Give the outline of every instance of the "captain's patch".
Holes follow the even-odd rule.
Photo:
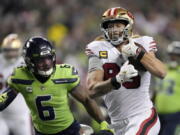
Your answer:
[[[106,59],[108,58],[108,52],[106,51],[99,51],[99,58]]]

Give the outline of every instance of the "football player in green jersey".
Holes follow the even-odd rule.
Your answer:
[[[180,41],[174,41],[168,45],[167,49],[167,53],[169,57],[167,64],[168,73],[165,79],[164,80],[160,80],[156,79],[155,88],[155,103],[157,111],[158,112],[162,128],[160,130],[159,135],[178,135],[180,132],[180,78],[179,80],[180,73]]]
[[[105,122],[100,110],[95,101],[90,98],[88,93],[80,84],[80,79],[77,72],[75,68],[70,65],[66,64],[56,65],[56,58],[55,51],[50,42],[46,39],[42,37],[31,37],[25,44],[23,50],[23,54],[26,65],[15,69],[14,73],[11,76],[8,81],[9,86],[7,90],[2,94],[0,94],[0,110],[5,109],[14,99],[18,93],[22,94],[30,110],[34,128],[36,135],[79,135],[80,125],[75,119],[69,107],[68,100],[68,95],[69,93],[73,96],[84,105],[89,114],[98,122],[99,122],[102,128],[100,129],[108,130],[108,124]]]

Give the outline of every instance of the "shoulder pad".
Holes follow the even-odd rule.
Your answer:
[[[142,36],[138,38],[134,38],[135,43],[137,43],[141,45],[143,47],[144,47],[147,52],[153,51],[154,52],[158,51],[157,50],[157,48],[155,40],[154,41],[153,37],[147,36]]]
[[[97,37],[93,40],[96,41],[105,41],[104,36],[103,37],[102,35]]]
[[[132,34],[132,38],[140,38],[141,36],[137,34],[133,35]]]
[[[20,64],[20,65],[16,67],[19,69],[23,69],[27,67],[25,64]]]
[[[104,41],[93,41],[87,45],[85,51],[85,53],[88,57],[92,57],[100,55],[99,54],[99,49],[100,51]]]
[[[17,72],[24,70],[25,70],[26,66],[24,65],[20,65],[15,68],[14,69],[11,75],[11,76],[15,76]]]
[[[71,71],[71,75],[78,75],[78,72],[75,67],[69,64],[60,64],[60,68],[63,69],[67,69],[71,70],[70,73]],[[68,72],[69,72],[69,71],[68,70]]]

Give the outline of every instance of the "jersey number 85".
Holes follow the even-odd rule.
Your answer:
[[[115,76],[119,73],[120,69],[120,67],[115,63],[106,63],[103,65],[104,73],[104,80],[106,80]],[[122,84],[126,89],[135,89],[139,87],[140,85],[140,83],[141,79],[139,75],[137,76],[132,78],[133,81],[131,82],[126,82]]]

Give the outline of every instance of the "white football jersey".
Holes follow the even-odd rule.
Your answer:
[[[1,62],[0,67],[0,93],[6,89],[6,82],[8,78],[12,73],[15,67],[19,66],[22,62],[23,64],[23,58],[16,59],[18,60],[13,63],[8,62],[3,56],[1,53],[0,58],[0,64]]]
[[[134,77],[132,82],[127,82],[122,84],[121,88],[117,90],[113,90],[107,94],[103,96],[103,98],[107,107],[109,116],[110,116],[112,123],[116,123],[116,121],[124,119],[134,115],[145,111],[153,107],[153,105],[150,99],[149,90],[151,76],[149,72],[147,71],[139,71],[137,77]],[[102,69],[103,67],[104,73],[104,78],[105,80],[109,78],[114,77],[118,72],[119,74],[120,69],[123,64],[127,59],[128,58],[123,57],[121,53],[112,45],[108,42],[104,40],[99,40],[101,41],[94,41],[87,45],[86,51],[87,55],[91,56],[95,56],[99,57],[99,58],[103,64]],[[143,37],[133,38],[133,41],[143,46],[146,51],[157,51],[156,44],[152,37],[144,36]]]
[[[7,84],[7,82],[6,84],[8,78],[13,72],[14,68],[15,68],[19,66],[24,64],[24,61],[22,57],[19,58],[13,63],[8,62],[3,56],[1,53],[0,58],[0,64],[1,62],[0,67],[0,93],[2,93],[5,89],[6,91]],[[24,100],[21,94],[18,94],[14,101],[8,106],[6,110],[11,110],[15,115],[16,111],[18,113],[23,112],[25,112],[23,111],[28,112],[28,109]],[[20,104],[22,105],[17,105]]]

